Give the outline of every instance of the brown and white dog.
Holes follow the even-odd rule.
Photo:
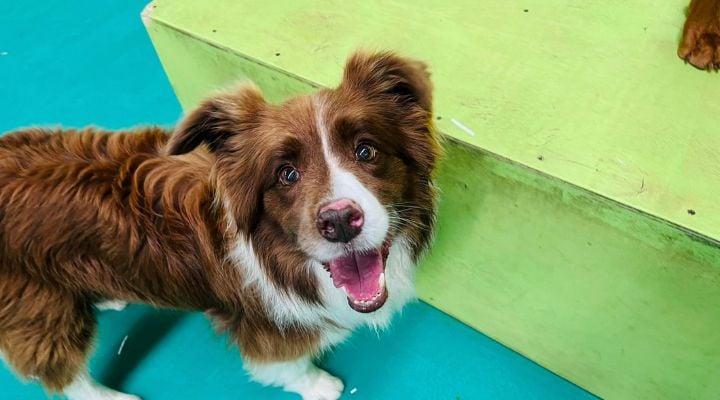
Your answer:
[[[388,53],[358,53],[349,58],[339,87],[292,99],[280,105],[267,104],[259,91],[250,85],[210,98],[189,114],[171,134],[157,127],[110,134],[96,129],[57,131],[27,129],[0,137],[0,347],[8,364],[23,377],[36,377],[48,390],[63,392],[71,399],[137,399],[96,384],[87,373],[86,362],[95,331],[94,303],[105,299],[149,303],[157,306],[204,311],[237,341],[250,376],[260,383],[282,387],[310,399],[337,399],[343,390],[343,382],[312,365],[312,358],[345,338],[359,325],[385,326],[396,312],[414,298],[413,266],[428,245],[433,231],[435,199],[432,177],[440,149],[432,126],[431,85],[425,64]]]

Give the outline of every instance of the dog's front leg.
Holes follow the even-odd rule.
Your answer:
[[[343,391],[344,386],[341,380],[331,375],[327,372],[315,366],[309,357],[303,357],[296,360],[287,362],[261,362],[245,361],[245,369],[253,380],[266,385],[281,387],[286,391],[300,394],[304,400],[334,400],[339,399]]]

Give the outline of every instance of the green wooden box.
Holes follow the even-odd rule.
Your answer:
[[[449,139],[438,179],[441,192],[439,232],[435,245],[418,273],[420,298],[602,397],[661,399],[719,398],[720,394],[720,97],[720,77],[688,68],[674,55],[687,0],[576,2],[568,0],[414,2],[274,1],[258,2],[231,0],[156,0],[143,11],[145,23],[181,104],[186,110],[215,89],[244,78],[256,82],[272,102],[338,83],[345,57],[355,48],[396,49],[430,63],[436,88],[437,126]]]

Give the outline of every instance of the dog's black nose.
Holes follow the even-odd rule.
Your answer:
[[[362,211],[358,205],[352,201],[347,199],[342,199],[331,203],[322,207],[318,213],[316,224],[318,230],[325,239],[331,242],[349,242],[361,232],[364,221],[364,216]]]

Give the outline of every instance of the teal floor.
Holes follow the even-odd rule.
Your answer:
[[[169,126],[178,119],[181,112],[140,21],[139,14],[145,0],[55,1],[14,2],[0,0],[0,132],[34,124],[73,126],[96,125],[109,128],[118,128],[149,123]],[[323,366],[343,379],[346,384],[345,399],[588,399],[593,396],[496,342],[421,302],[409,307],[388,332],[361,331],[322,361]],[[290,395],[249,382],[245,376],[236,349],[228,345],[225,336],[215,334],[202,314],[161,311],[137,305],[120,312],[107,311],[99,314],[100,328],[99,341],[91,364],[94,375],[107,385],[140,395],[147,399],[294,399]],[[46,399],[39,385],[19,381],[0,363],[0,399]]]

